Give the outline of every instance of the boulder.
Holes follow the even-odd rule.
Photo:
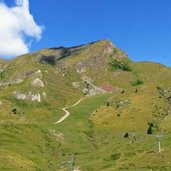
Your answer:
[[[41,97],[39,93],[31,96],[31,101],[34,102],[34,101],[41,102]]]
[[[26,94],[23,93],[19,91],[15,91],[14,93],[13,91],[13,95],[17,98],[15,99],[21,100],[25,100],[27,98]]]

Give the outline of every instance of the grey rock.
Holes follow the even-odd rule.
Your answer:
[[[31,86],[38,87],[42,87],[43,89],[44,85],[43,81],[38,78],[34,79],[36,80],[33,80],[31,84],[33,85]]]
[[[23,93],[19,91],[16,91],[12,93],[16,99],[21,100],[25,100],[34,102],[38,101],[36,102],[41,102],[41,97],[39,93],[35,94],[32,94],[32,92],[30,92],[27,94]]]

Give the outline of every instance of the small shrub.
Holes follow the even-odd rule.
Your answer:
[[[148,123],[149,127],[147,130],[147,134],[151,135],[153,132],[153,127],[154,127],[153,123]]]
[[[2,81],[5,77],[5,73],[4,72],[0,72],[0,81]]]
[[[136,86],[144,84],[145,83],[141,80],[137,79],[137,80],[131,82],[132,87],[133,86]]]
[[[128,132],[126,132],[124,136],[124,138],[128,138],[129,136]]]
[[[109,106],[110,105],[109,100],[106,104],[106,106]]]
[[[122,90],[121,93],[122,94],[126,91],[124,90]]]
[[[17,109],[15,107],[12,111],[13,114],[17,114]]]
[[[152,133],[152,127],[149,127],[147,131],[147,134],[151,135]]]

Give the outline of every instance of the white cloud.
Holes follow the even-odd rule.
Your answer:
[[[27,0],[16,0],[15,2],[16,6],[14,7],[9,7],[5,4],[2,2],[0,2],[0,57],[3,56],[10,57],[19,55],[30,52],[29,51],[30,44],[31,40],[28,42],[24,41],[26,37],[32,39],[40,40],[42,32],[43,27],[36,24],[33,17],[30,13],[29,8],[29,1]]]

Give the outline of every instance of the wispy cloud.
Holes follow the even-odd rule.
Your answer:
[[[10,57],[19,55],[30,52],[29,51],[30,43],[32,39],[39,40],[41,39],[41,35],[42,33],[43,27],[36,24],[33,17],[30,13],[29,6],[29,1],[27,0],[16,0],[15,3],[15,7],[8,7],[2,0],[0,3],[0,57],[3,56]],[[26,42],[26,38],[28,38],[29,36],[29,42]]]

